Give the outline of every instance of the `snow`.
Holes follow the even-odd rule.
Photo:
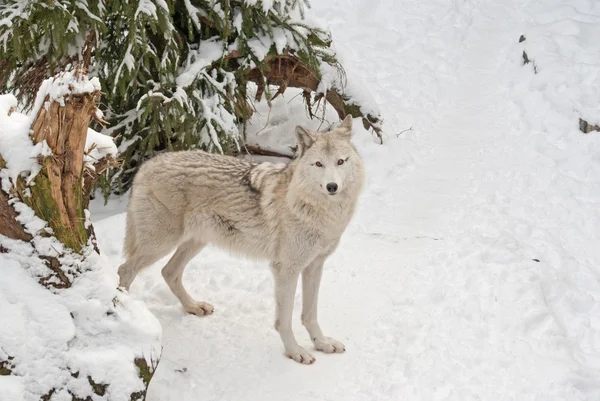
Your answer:
[[[104,21],[96,15],[89,10],[88,6],[87,1],[76,1],[75,6],[83,10],[87,16],[88,17],[100,23],[103,23]],[[103,15],[103,6],[101,2],[98,6],[100,16],[101,15]]]
[[[203,69],[204,69],[222,56],[224,51],[224,45],[222,41],[216,40],[210,41],[201,41],[199,48],[195,51],[190,51],[188,58],[188,64],[185,68],[183,73],[178,76],[176,82],[178,87],[182,87],[184,88],[192,84],[196,78],[200,75]]]
[[[135,13],[134,18],[137,19],[140,13],[141,13],[145,14],[151,18],[151,19],[156,20],[158,19],[156,11],[156,6],[152,0],[140,0],[139,3]]]
[[[92,376],[97,383],[110,383],[107,389],[108,399],[127,401],[131,392],[143,390],[143,384],[138,377],[137,369],[133,363],[134,357],[145,357],[149,366],[155,365],[160,353],[160,324],[141,302],[132,299],[117,291],[117,278],[107,261],[91,251],[85,264],[77,266],[86,272],[75,279],[71,288],[53,293],[39,284],[33,271],[41,272],[45,269],[37,259],[30,256],[35,252],[30,245],[0,237],[0,243],[13,251],[9,254],[0,254],[3,278],[0,282],[0,305],[11,305],[0,309],[0,358],[17,355],[12,361],[15,378],[1,379],[0,385],[7,384],[8,394],[0,390],[0,400],[15,400],[11,394],[18,395],[24,400],[37,400],[53,388],[60,389],[55,393],[56,400],[68,395],[67,390],[83,399],[93,394],[87,377]],[[39,266],[30,266],[37,262]]]
[[[222,148],[215,127],[219,127],[236,141],[239,135],[238,128],[235,118],[228,110],[229,105],[228,101],[223,99],[222,93],[234,91],[236,84],[234,73],[219,70],[222,75],[222,80],[217,80],[217,69],[207,70],[211,65],[222,56],[227,47],[223,41],[215,39],[201,41],[197,49],[191,49],[188,54],[187,59],[176,80],[177,87],[171,98],[162,95],[165,104],[175,100],[207,123],[199,130],[200,144],[215,148],[222,153]],[[138,110],[145,98],[157,94],[150,93],[140,99],[138,103]],[[202,91],[195,88],[200,80],[204,82]],[[122,143],[119,148],[126,149]]]
[[[0,284],[0,344],[0,361],[10,360],[12,373],[17,379],[1,379],[0,384],[8,389],[0,392],[0,400],[37,400],[54,390],[56,399],[73,395],[85,400],[93,394],[88,375],[98,384],[109,383],[107,393],[110,400],[130,401],[130,394],[145,389],[133,362],[134,358],[144,358],[149,366],[155,366],[161,352],[161,326],[141,301],[134,300],[117,290],[118,278],[108,259],[95,253],[90,245],[86,246],[82,256],[74,254],[54,238],[42,233],[52,231],[25,204],[11,200],[20,221],[34,238],[30,243],[10,239],[0,235],[0,248],[9,252],[0,254],[2,277]],[[41,283],[60,283],[40,257],[57,257],[66,276],[72,284],[69,289],[51,290],[44,288]]]
[[[187,316],[159,274],[165,258],[139,275],[132,287],[130,302],[145,303],[163,326],[161,362],[149,388],[148,400],[446,400],[595,401],[600,399],[600,133],[579,132],[579,117],[597,125],[600,121],[600,11],[595,1],[316,0],[307,12],[327,21],[355,97],[379,110],[386,121],[383,146],[354,119],[354,141],[367,165],[367,183],[355,216],[337,251],[326,263],[320,294],[320,321],[325,333],[344,342],[348,351],[341,355],[314,354],[318,361],[311,366],[298,365],[284,357],[278,334],[273,329],[273,281],[267,264],[232,256],[210,246],[188,265],[183,281],[192,294],[217,306],[213,317]],[[82,311],[77,319],[100,318],[97,303],[84,297],[93,285],[95,297],[104,297],[106,281],[113,289],[121,260],[127,194],[103,207],[100,198],[91,203],[91,216],[103,256],[93,262],[103,268],[79,287],[80,299],[59,299],[42,307]],[[249,143],[288,153],[293,144],[293,126],[302,124],[314,130],[321,121],[308,121],[301,97],[291,90],[273,101],[273,109],[260,104],[248,128]],[[1,257],[0,305],[14,297],[16,285],[30,288],[23,271]],[[0,308],[0,334],[6,323],[34,325],[26,319],[44,299],[30,296],[21,308]],[[140,329],[156,340],[157,322],[143,312],[137,321],[122,315],[130,330]],[[69,360],[90,366],[109,366],[81,342],[80,355]],[[0,377],[14,395],[39,383]],[[310,341],[296,317],[294,329],[300,344],[310,349]],[[47,339],[67,338],[68,322]],[[328,108],[321,130],[338,121]],[[115,337],[127,344],[134,339],[125,329]],[[114,343],[105,351],[116,359],[119,347]],[[523,64],[524,49],[537,68]],[[299,317],[301,301],[297,294],[295,312]],[[112,337],[100,330],[102,344]]]
[[[272,39],[265,34],[261,35],[258,35],[249,40],[248,41],[248,45],[253,53],[259,60],[263,60],[267,55],[271,47],[272,43]]]
[[[11,201],[11,205],[18,214],[17,220],[22,224],[26,232],[32,235],[36,235],[40,233],[51,233],[52,229],[47,226],[46,222],[36,216],[33,210],[23,203],[21,202],[15,202],[14,199]],[[55,256],[53,251],[51,256]]]
[[[302,0],[298,1],[282,0],[246,0],[242,1],[249,6],[259,5],[258,4],[262,5],[262,8],[265,13],[272,12],[276,12],[282,15],[289,16],[285,14],[286,10],[289,14],[291,14],[295,17],[303,6],[305,2]],[[293,4],[293,7],[289,6]]]
[[[259,146],[263,149],[277,152],[284,155],[293,156],[296,144],[294,136],[286,135],[294,132],[296,125],[302,125],[309,129],[314,131],[326,129],[338,121],[338,115],[331,106],[326,107],[324,120],[317,119],[311,120],[307,119],[302,97],[302,90],[290,88],[284,93],[271,101],[271,108],[264,100],[254,105],[255,111],[246,128],[246,144]],[[256,85],[250,84],[248,90],[248,96],[253,99],[256,92]],[[314,112],[319,118],[323,117],[323,111],[321,107]],[[288,102],[293,102],[293,107],[288,106]],[[251,159],[260,160],[255,155]]]
[[[600,261],[600,133],[583,134],[578,128],[579,116],[595,124],[600,118],[600,46],[596,40],[600,11],[595,3],[578,0],[567,6],[557,0],[521,3],[515,0],[446,2],[439,0],[393,2],[389,0],[343,2],[334,0],[313,3],[312,13],[327,21],[350,84],[370,89],[356,89],[357,96],[372,96],[371,103],[386,120],[383,146],[355,120],[355,142],[366,162],[368,181],[357,212],[337,251],[326,263],[320,299],[320,320],[326,333],[344,342],[348,351],[342,355],[314,354],[318,362],[307,368],[286,359],[273,324],[272,280],[267,264],[234,257],[210,246],[191,262],[183,279],[191,293],[217,306],[215,314],[205,319],[185,314],[159,274],[166,258],[141,274],[132,286],[131,295],[145,302],[163,325],[163,357],[149,390],[148,400],[281,400],[495,400],[594,401],[600,399],[600,283],[598,273]],[[284,152],[293,144],[293,127],[301,122],[314,130],[322,123],[308,120],[300,97],[291,90],[273,101],[273,110],[260,103],[248,129],[249,142]],[[115,267],[120,263],[127,196],[108,203],[112,209],[94,221],[100,247]],[[310,348],[310,341],[296,318],[295,331],[299,343]],[[537,65],[538,74],[521,60],[524,48]],[[337,120],[328,110],[322,129]],[[295,312],[299,316],[301,303],[298,293]]]
[[[192,4],[190,0],[184,0],[184,4],[189,15],[194,25],[197,29],[201,29],[202,24],[198,15],[198,14],[202,11]]]
[[[0,154],[6,163],[7,168],[0,173],[0,181],[4,178],[9,178],[11,182],[16,183],[18,177],[23,173],[27,175],[26,183],[30,183],[41,169],[41,165],[37,161],[37,156],[49,156],[53,154],[45,141],[34,145],[29,135],[30,131],[30,127],[33,121],[32,117],[14,111],[17,106],[17,100],[13,95],[8,94],[4,95],[0,95]],[[9,184],[3,182],[2,188]]]
[[[233,25],[236,30],[238,33],[242,32],[243,15],[241,11],[237,8],[234,12]]]
[[[101,88],[98,77],[88,78],[87,76],[79,77],[77,71],[65,71],[43,81],[37,94],[31,114],[31,116],[36,116],[42,106],[48,108],[50,104],[54,101],[58,102],[61,106],[65,106],[65,97],[71,94],[79,94],[99,92]]]
[[[3,6],[2,11],[2,17],[4,17],[0,19],[0,27],[5,26],[9,28],[13,27],[13,21],[17,19],[26,19],[28,16],[28,11],[25,10],[29,6],[29,2],[25,1],[21,2],[15,2],[11,5],[7,5]],[[8,41],[12,39],[14,32],[12,29],[7,29],[0,37],[0,41],[5,51],[7,50],[8,46]]]
[[[23,384],[23,379],[19,377],[13,376],[0,376],[0,389],[2,389],[2,392],[0,392],[0,401],[24,401],[23,395],[25,391]]]
[[[115,93],[118,87],[118,82],[122,74],[123,66],[126,66],[127,70],[130,71],[135,67],[135,59],[132,53],[133,45],[130,43],[127,48],[124,55],[122,60],[115,74],[115,77],[113,90],[113,94]]]
[[[88,130],[86,138],[84,162],[87,167],[93,168],[93,165],[100,160],[109,156],[116,158],[118,153],[113,137],[100,133],[88,127]]]
[[[95,91],[100,89],[97,79],[79,81],[75,79],[71,73],[67,73],[54,81],[46,80],[38,93],[33,111],[29,116],[15,111],[17,104],[17,100],[12,94],[0,95],[0,152],[7,165],[7,171],[2,171],[0,178],[7,176],[12,183],[16,183],[18,177],[22,174],[27,174],[26,183],[31,183],[42,167],[36,159],[40,156],[47,157],[53,154],[45,140],[40,143],[34,145],[29,135],[33,119],[48,94],[49,99],[64,102],[64,96],[68,93],[82,93]],[[86,155],[84,160],[87,166],[92,166],[97,161],[109,155],[116,156],[117,150],[112,137],[99,133],[89,128],[85,148]],[[4,186],[11,184],[7,181]],[[103,117],[101,113],[97,116]]]
[[[38,400],[50,395],[52,400],[73,399],[96,399],[88,377],[92,377],[97,384],[109,383],[105,395],[112,401],[129,401],[132,393],[144,390],[145,386],[133,359],[143,358],[149,366],[155,367],[161,352],[161,325],[141,301],[134,300],[117,290],[118,278],[108,259],[95,253],[91,244],[84,246],[83,255],[75,254],[52,236],[52,229],[25,204],[9,196],[19,174],[28,173],[27,181],[31,181],[40,170],[37,157],[51,155],[45,142],[34,146],[29,136],[30,126],[36,111],[30,116],[14,111],[18,101],[11,95],[0,95],[0,152],[7,166],[0,170],[2,189],[9,197],[9,203],[18,215],[17,219],[33,238],[29,243],[0,236],[0,364],[8,361],[12,376],[0,376],[0,401]],[[72,93],[81,93],[99,89],[94,81],[81,80],[71,81],[64,75],[54,82],[46,81],[39,92],[38,99],[48,95],[53,101],[66,94],[65,87]],[[89,129],[86,141],[86,164],[110,154],[116,155],[116,148],[111,138]],[[44,262],[45,257],[57,258],[66,277],[72,285],[67,289],[49,289],[42,286],[62,283]]]

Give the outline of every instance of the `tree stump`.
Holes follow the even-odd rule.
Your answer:
[[[9,304],[18,318],[21,301],[24,309],[35,310],[31,293],[47,296],[39,291],[50,291],[48,302],[56,302],[56,310],[65,311],[56,319],[73,328],[72,338],[61,344],[65,352],[51,350],[59,355],[48,363],[47,372],[45,363],[35,364],[35,359],[48,356],[23,355],[25,347],[13,338],[0,338],[0,374],[21,377],[28,385],[25,389],[29,396],[47,400],[70,398],[74,401],[85,400],[143,400],[160,356],[160,326],[145,307],[132,301],[115,286],[106,285],[103,279],[109,274],[100,263],[99,252],[95,243],[93,227],[86,214],[92,189],[99,174],[115,161],[110,156],[97,161],[94,167],[84,165],[84,154],[89,124],[96,115],[97,105],[101,96],[100,86],[80,71],[73,73],[67,72],[45,81],[38,95],[37,108],[29,134],[31,145],[46,149],[31,160],[32,170],[40,170],[34,177],[26,180],[26,172],[11,173],[11,157],[6,146],[0,148],[0,261],[6,273],[18,266],[24,269],[30,293],[20,294],[21,288],[9,288],[0,286],[0,301],[4,295],[18,305]],[[96,364],[88,368],[80,363],[95,353],[109,352],[110,348],[103,341],[127,351],[125,356],[115,353],[102,357],[114,365],[110,368],[129,373],[127,380],[113,377],[114,382],[107,381],[110,374],[95,375],[99,368]],[[53,378],[57,371],[61,377],[47,389],[47,378],[39,382],[35,374]],[[101,305],[104,311],[98,309],[82,314],[78,309],[88,304]],[[97,332],[114,334],[116,339],[96,340]],[[136,319],[151,323],[139,332],[135,331]],[[0,325],[16,324],[10,321],[3,322],[0,313]],[[27,371],[34,363],[37,367],[35,372]],[[122,334],[130,329],[132,339]],[[37,222],[35,226],[29,224],[33,218]],[[48,338],[54,335],[49,327]],[[68,293],[77,289],[76,296]],[[3,133],[0,127],[0,146]],[[90,294],[81,297],[89,288]]]

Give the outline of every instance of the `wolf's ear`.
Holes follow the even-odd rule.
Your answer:
[[[341,136],[345,139],[350,140],[352,136],[352,126],[353,118],[349,113],[338,127],[339,132]]]
[[[313,144],[316,139],[315,134],[308,130],[300,126],[296,126],[295,133],[297,141],[298,148],[297,152],[298,156],[302,156],[307,149]]]
[[[353,118],[351,114],[348,114],[339,126],[339,128],[352,131],[352,126]]]

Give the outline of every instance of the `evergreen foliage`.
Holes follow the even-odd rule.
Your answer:
[[[121,167],[99,181],[105,192],[126,190],[139,163],[157,151],[198,148],[226,153],[235,153],[244,139],[240,129],[253,112],[246,91],[250,73],[258,82],[260,95],[270,87],[264,78],[270,67],[267,61],[274,55],[290,54],[319,79],[324,64],[341,71],[330,46],[329,32],[307,24],[303,17],[308,0],[4,0],[0,7],[0,92],[13,91],[30,108],[41,80],[61,70],[70,68],[88,53],[91,58],[90,77],[99,77],[104,94],[102,107],[109,125],[102,131],[115,137],[122,156]]]

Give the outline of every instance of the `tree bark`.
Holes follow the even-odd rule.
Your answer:
[[[57,240],[85,260],[84,249],[90,244],[99,253],[95,244],[93,227],[86,219],[85,210],[89,204],[91,192],[98,177],[105,169],[114,164],[114,159],[100,159],[92,170],[84,167],[84,151],[89,124],[94,116],[101,94],[100,90],[89,93],[72,93],[65,96],[63,105],[51,100],[47,95],[45,99],[46,107],[41,107],[32,123],[30,137],[34,145],[45,141],[52,152],[51,156],[40,156],[39,162],[43,169],[35,177],[32,184],[27,185],[24,178],[20,177],[7,194],[0,187],[0,234],[13,240],[28,242],[35,248],[34,236],[39,234],[28,232],[19,221],[19,214],[12,206],[12,202],[22,202],[34,211],[36,216],[47,222]],[[74,277],[85,272],[74,272],[61,265],[61,258],[33,254],[32,258],[39,258],[48,269],[48,275],[40,278],[39,283],[47,288],[68,291]],[[136,358],[130,362],[134,364],[145,387],[142,391],[137,391],[127,395],[132,400],[145,400],[147,388],[157,365],[149,366],[144,358]],[[102,400],[109,400],[106,390],[111,383],[95,382],[93,377],[88,377],[93,392]],[[12,359],[8,361],[0,361],[0,374],[13,374]],[[51,400],[57,389],[53,388],[42,399]],[[0,246],[0,252],[10,255],[11,249]],[[0,154],[0,170],[8,167]],[[80,401],[74,394],[73,401]]]
[[[257,84],[258,88],[256,96],[258,101],[261,99],[266,85],[275,85],[280,87],[276,93],[273,98],[281,94],[289,87],[300,88],[308,95],[305,98],[310,116],[312,117],[312,106],[310,103],[310,93],[316,92],[320,82],[320,78],[296,56],[290,54],[270,55],[264,60],[268,67],[265,73],[258,67],[247,70],[246,73],[248,80]],[[361,111],[359,106],[348,102],[346,98],[334,89],[330,89],[325,93],[314,99],[318,101],[324,98],[335,110],[342,121],[349,114],[356,118],[358,117],[362,118],[363,126],[367,129],[372,129],[382,142],[382,133],[379,118],[370,114],[364,115]]]
[[[88,234],[85,228],[84,202],[82,189],[83,159],[87,130],[96,109],[96,105],[101,95],[99,92],[70,95],[63,108],[58,102],[52,102],[48,108],[41,107],[32,125],[32,139],[35,145],[45,140],[54,155],[43,160],[43,169],[35,179],[35,185],[31,187],[32,197],[20,197],[24,202],[34,210],[39,217],[48,222],[58,240],[76,252],[81,252],[82,247],[87,244]],[[49,100],[47,95],[45,102]]]
[[[264,149],[257,145],[253,145],[245,144],[242,149],[251,154],[256,155],[267,156],[278,157],[291,159],[295,156],[292,154],[286,154],[272,150],[268,149]]]
[[[33,238],[27,233],[26,233],[22,225],[17,220],[17,213],[10,205],[8,196],[0,189],[0,235],[3,235],[9,238],[24,241],[29,241]],[[0,169],[5,168],[6,166],[0,154]],[[0,246],[0,252],[6,252],[8,251]]]

